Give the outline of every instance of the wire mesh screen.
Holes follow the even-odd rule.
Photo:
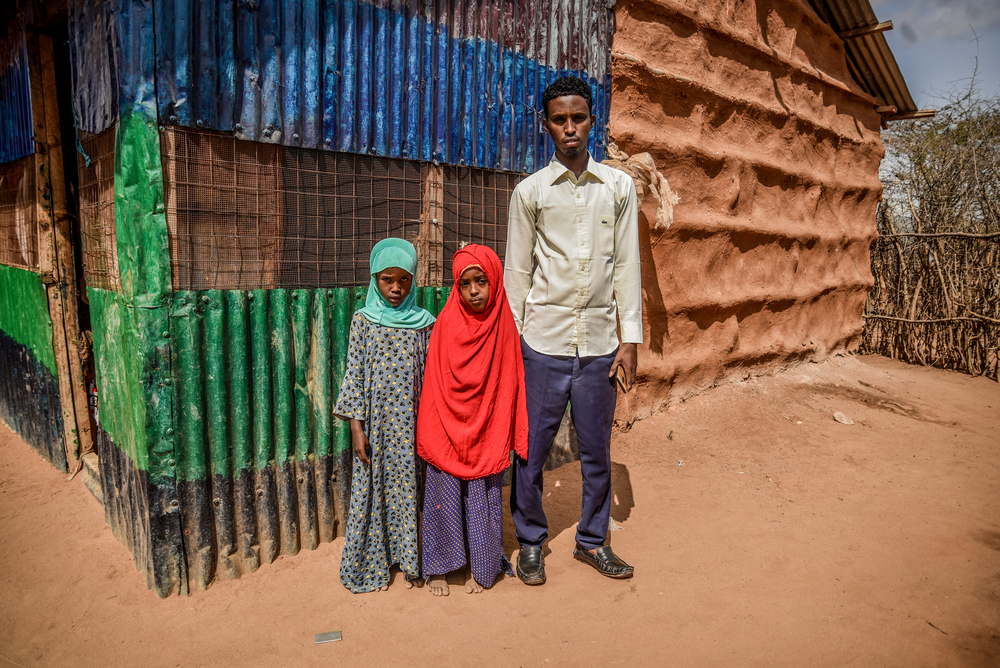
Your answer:
[[[161,145],[173,283],[174,289],[260,289],[364,285],[368,280],[368,260],[371,247],[379,240],[391,235],[415,240],[420,231],[422,169],[420,162],[296,148],[239,140],[224,134],[171,129],[164,131]]]
[[[443,210],[444,284],[453,283],[451,258],[463,243],[472,243],[486,245],[493,249],[503,262],[506,249],[508,207],[513,189],[525,175],[474,168],[447,166],[444,170],[443,181]]]
[[[283,167],[282,172],[284,227],[286,239],[282,260],[281,282],[283,286],[365,285],[369,279],[369,252],[376,242],[388,236],[403,237],[413,241],[419,232],[421,211],[421,165],[415,161],[283,147],[281,151]]]
[[[0,264],[37,271],[38,267],[38,243],[35,188],[35,163],[34,154],[20,159],[0,165]]]
[[[80,133],[81,152],[77,150],[82,257],[87,286],[106,290],[121,291],[116,242],[114,177],[115,169],[115,125],[99,134]]]

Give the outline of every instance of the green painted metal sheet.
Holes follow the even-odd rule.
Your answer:
[[[169,324],[174,359],[172,378],[176,392],[177,474],[180,480],[200,479],[210,475],[233,475],[241,470],[257,469],[343,452],[349,447],[349,431],[331,415],[346,366],[346,355],[351,317],[364,303],[368,288],[340,288],[334,289],[174,292]],[[436,314],[442,308],[450,288],[417,288],[419,302]]]
[[[364,304],[367,288],[234,291],[174,291],[170,308],[131,305],[127,295],[90,288],[103,428],[122,456],[123,477],[131,465],[149,485],[149,499],[136,498],[135,508],[147,511],[149,526],[144,532],[141,517],[120,519],[139,564],[148,559],[151,585],[159,594],[205,587],[215,576],[236,577],[284,554],[311,549],[343,532],[349,498],[351,453],[348,426],[331,415],[344,372],[351,316]],[[437,313],[447,297],[448,288],[418,288],[418,301]],[[118,515],[135,512],[125,502]],[[179,522],[179,535],[175,535],[171,522]]]
[[[125,113],[120,120],[116,140],[115,209],[118,259],[122,290],[129,303],[144,307],[166,306],[171,295],[171,280],[159,140],[155,118],[149,118],[140,113]]]
[[[180,445],[181,439],[202,437],[193,430],[175,434],[175,397],[171,369],[174,361],[169,309],[172,297],[158,130],[149,106],[138,104],[123,107],[116,135],[115,164],[115,223],[121,294],[89,288],[93,326],[102,431],[108,436],[101,457],[116,465],[101,468],[106,499],[114,489],[115,508],[106,508],[106,517],[116,536],[128,546],[151,588],[160,596],[188,592],[188,569],[192,556],[184,557],[185,544],[181,534],[181,509],[177,485],[178,474],[198,468],[198,447]],[[152,72],[150,53],[140,50],[134,53]],[[180,331],[181,336],[194,336],[192,332]],[[201,359],[188,361],[197,368]]]
[[[49,314],[46,290],[39,275],[33,272],[0,264],[0,329],[16,342],[30,349],[38,361],[42,363],[54,376],[58,377],[53,344],[53,327]]]
[[[188,576],[192,588],[206,586],[214,576],[235,577],[279,556],[313,548],[343,532],[350,492],[351,454],[347,424],[332,417],[332,409],[344,374],[351,316],[364,304],[367,288],[174,292],[169,327],[172,355],[171,376],[175,390],[176,476]],[[418,288],[417,299],[435,313],[443,306],[448,288]]]
[[[140,379],[141,364],[138,335],[133,310],[126,306],[124,296],[115,292],[88,287],[93,336],[93,348],[100,405],[99,409],[100,425],[116,445],[142,470],[148,469],[143,425],[145,421],[145,404]]]

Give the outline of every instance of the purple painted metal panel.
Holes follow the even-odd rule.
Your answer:
[[[34,133],[27,54],[23,24],[16,20],[9,21],[7,34],[0,34],[0,164],[14,161],[34,153]]]

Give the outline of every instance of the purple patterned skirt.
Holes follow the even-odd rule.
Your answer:
[[[501,571],[513,577],[513,569],[503,550],[501,473],[471,480],[460,480],[428,464],[424,497],[421,537],[423,576],[442,575],[461,568],[470,562],[474,579],[483,587],[490,588]]]

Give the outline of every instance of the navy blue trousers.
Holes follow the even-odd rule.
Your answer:
[[[609,374],[616,353],[603,356],[582,358],[544,355],[533,350],[522,340],[521,345],[524,362],[529,435],[527,460],[515,456],[510,501],[517,537],[521,546],[542,546],[548,537],[548,526],[542,503],[543,469],[568,403],[578,439],[582,476],[582,509],[575,540],[584,548],[593,549],[605,544],[609,522],[611,494],[610,438],[618,390]]]

